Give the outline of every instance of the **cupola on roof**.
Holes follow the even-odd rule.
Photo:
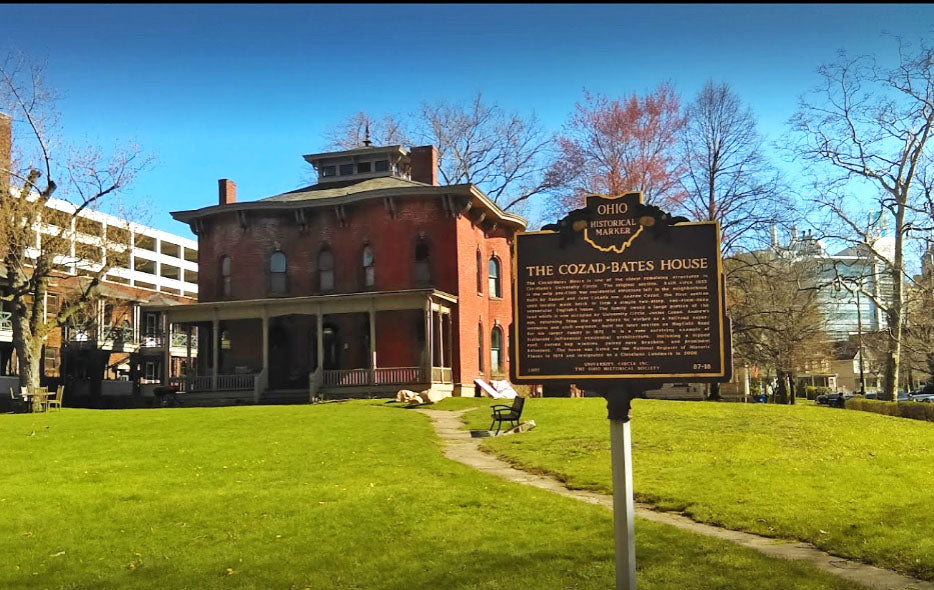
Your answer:
[[[318,184],[333,182],[356,181],[384,177],[393,177],[408,180],[412,177],[408,150],[400,145],[378,147],[366,146],[349,150],[305,155],[304,159],[314,167],[318,175]]]

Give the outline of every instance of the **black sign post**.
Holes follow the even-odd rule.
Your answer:
[[[574,383],[599,392],[607,399],[613,470],[617,590],[635,589],[635,559],[631,456],[630,399],[670,381],[715,382],[730,381],[732,364],[729,325],[725,311],[718,224],[714,222],[689,222],[642,203],[642,194],[635,192],[615,197],[588,195],[585,206],[539,232],[517,233],[514,244],[514,315],[511,376],[516,383]]]

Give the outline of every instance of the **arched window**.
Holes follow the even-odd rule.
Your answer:
[[[318,257],[319,289],[322,291],[329,291],[334,289],[334,258],[330,249],[326,247],[319,252]]]
[[[503,368],[502,364],[503,356],[503,334],[502,329],[498,326],[494,326],[491,333],[491,352],[490,357],[491,361],[490,365],[491,373],[495,375],[502,373]]]
[[[476,280],[477,290],[478,294],[482,294],[483,290],[483,277],[482,268],[483,264],[482,260],[483,260],[482,254],[479,249],[476,252]]]
[[[227,256],[222,256],[220,260],[221,291],[221,296],[226,297],[230,296],[232,292],[231,287],[231,259]]]
[[[500,262],[494,255],[490,260],[488,265],[489,287],[489,296],[498,298],[502,297],[500,275]]]
[[[269,261],[270,283],[270,294],[282,294],[286,293],[287,287],[286,257],[284,253],[280,251],[276,251],[271,254]]]
[[[416,284],[420,286],[425,286],[429,285],[431,281],[431,277],[429,255],[429,247],[428,242],[422,239],[416,243],[415,252],[415,260],[414,271]]]
[[[369,245],[365,245],[363,250],[362,261],[364,273],[364,287],[373,287],[375,283],[375,263],[372,249]]]
[[[484,359],[483,344],[484,336],[483,325],[481,321],[478,325],[478,366],[479,372],[483,373]]]

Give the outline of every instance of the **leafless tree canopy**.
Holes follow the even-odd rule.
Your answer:
[[[899,364],[905,320],[905,291],[912,278],[905,259],[906,246],[920,233],[932,230],[931,208],[932,180],[930,137],[934,126],[934,50],[923,45],[915,49],[900,40],[894,66],[886,66],[872,56],[853,56],[841,51],[836,61],[820,68],[821,85],[804,100],[792,121],[797,133],[796,151],[809,166],[815,177],[813,200],[827,215],[826,236],[838,242],[866,248],[883,263],[892,285],[892,297],[883,304],[889,330],[883,397],[892,400],[898,387]],[[878,233],[884,225],[893,239],[891,252],[879,247]]]
[[[789,200],[782,189],[776,169],[768,164],[762,152],[762,140],[756,129],[756,118],[751,110],[743,106],[739,98],[728,85],[707,82],[687,111],[686,123],[683,134],[684,164],[682,186],[686,195],[682,208],[687,216],[696,220],[715,220],[720,223],[724,254],[729,255],[737,246],[744,245],[752,250],[766,239],[771,225],[786,222],[791,209]],[[757,245],[753,238],[760,238]]]
[[[406,134],[403,124],[392,115],[387,115],[380,119],[376,119],[366,112],[360,111],[326,133],[327,149],[348,150],[358,148],[364,145],[366,141],[370,141],[374,145],[382,146],[395,145],[409,145],[411,142]]]
[[[548,188],[544,176],[546,155],[553,140],[543,129],[535,116],[509,112],[495,104],[485,102],[481,94],[477,94],[469,103],[454,103],[442,100],[423,103],[419,111],[401,118],[390,115],[379,118],[360,111],[326,135],[331,148],[349,149],[362,146],[368,129],[370,140],[376,145],[399,145],[430,144],[438,149],[440,179],[446,184],[472,183],[480,188],[503,210],[514,210]]]
[[[633,95],[615,99],[585,92],[584,102],[576,104],[576,109],[558,139],[558,154],[549,171],[550,184],[557,188],[555,212],[579,207],[582,194],[597,193],[616,195],[633,190],[641,191],[646,202],[670,211],[676,208],[685,198],[680,185],[680,176],[683,172],[677,150],[685,120],[677,94],[671,84],[666,83],[644,96]]]
[[[731,279],[727,285],[728,305],[733,322],[735,351],[739,360],[759,366],[763,370],[772,369],[782,385],[786,375],[794,382],[794,372],[813,359],[825,359],[830,357],[826,327],[826,319],[821,312],[818,286],[822,272],[814,259],[799,257],[789,250],[772,249],[740,254],[726,261],[727,272]],[[786,395],[783,384],[780,396]]]
[[[116,149],[106,156],[99,148],[70,149],[63,142],[53,95],[44,86],[41,67],[30,64],[26,58],[18,54],[9,54],[0,65],[0,110],[12,117],[13,147],[10,164],[0,163],[1,171],[10,181],[0,183],[0,253],[3,257],[3,275],[0,279],[0,295],[12,311],[13,341],[20,363],[20,378],[23,384],[38,385],[41,349],[49,330],[68,321],[92,295],[97,283],[114,264],[122,263],[127,255],[129,232],[124,228],[110,228],[108,235],[85,232],[79,240],[73,240],[75,233],[82,233],[82,210],[99,208],[104,200],[114,198],[150,160],[133,147]],[[56,313],[46,317],[44,302],[51,280],[61,275],[60,267],[78,263],[88,277]],[[62,208],[47,207],[52,198],[71,204]]]

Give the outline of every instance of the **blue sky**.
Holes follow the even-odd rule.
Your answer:
[[[0,5],[0,21],[6,24],[0,50],[20,49],[36,60],[47,60],[47,82],[65,96],[59,105],[67,138],[107,146],[117,141],[134,141],[157,158],[155,166],[138,178],[126,198],[148,210],[148,225],[190,237],[187,227],[171,219],[168,212],[216,204],[218,178],[230,178],[238,184],[238,200],[253,200],[302,186],[309,170],[301,155],[321,151],[325,131],[355,112],[402,113],[414,110],[421,101],[438,99],[463,100],[481,90],[488,101],[526,113],[535,112],[547,128],[558,131],[586,89],[611,96],[644,93],[668,79],[688,101],[707,79],[729,83],[758,116],[761,131],[769,140],[778,140],[801,95],[816,83],[815,67],[833,58],[837,49],[892,55],[893,42],[882,33],[897,33],[913,40],[934,35],[934,5],[322,5]]]

